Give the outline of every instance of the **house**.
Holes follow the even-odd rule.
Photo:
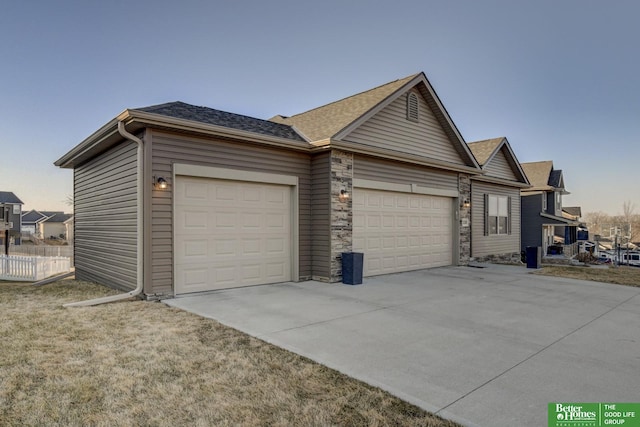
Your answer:
[[[471,253],[471,208],[471,177],[484,173],[424,74],[418,73],[291,117],[278,116],[265,120],[179,102],[125,110],[55,162],[57,166],[74,170],[75,236],[75,276],[130,291],[139,285],[145,297],[151,299],[231,287],[312,279],[333,282],[341,280],[341,253],[356,250],[365,253],[364,276],[468,263]],[[516,188],[527,183],[515,167],[513,177],[495,181]],[[494,155],[496,164],[508,155],[501,149]],[[488,178],[477,185],[493,181]]]
[[[18,246],[21,242],[21,214],[23,202],[12,192],[4,191],[0,191],[0,224],[3,225],[2,232],[0,232],[0,244],[4,247],[5,243],[5,239],[7,235],[10,242],[12,241]],[[8,234],[4,232],[8,230]]]
[[[61,211],[44,211],[32,210],[22,214],[23,232],[31,234],[38,238],[46,239],[49,238],[62,238],[67,239],[67,228],[65,225],[65,221],[69,220],[72,216]]]
[[[562,196],[570,193],[566,192],[562,170],[554,169],[552,160],[521,164],[532,186],[521,190],[522,208],[522,237],[521,246],[523,251],[528,247],[541,247],[543,255],[563,254],[567,256],[571,256],[577,253],[577,229],[580,224],[578,220],[563,217]],[[555,238],[556,227],[561,227],[563,236]]]
[[[471,177],[472,234],[471,243],[471,256],[476,260],[520,260],[521,242],[521,204],[520,191],[529,188],[530,184],[506,137],[502,137],[469,143],[469,147],[483,171],[483,175],[475,175]]]
[[[580,206],[575,207],[562,207],[562,215],[564,218],[579,222],[577,230],[577,241],[585,241],[589,240],[589,233],[588,229],[587,224],[581,221],[582,211]],[[556,236],[560,235],[564,238],[564,234],[566,231],[565,227],[560,226],[556,228]]]

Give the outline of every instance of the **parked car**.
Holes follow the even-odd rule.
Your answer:
[[[633,266],[640,267],[640,252],[625,252],[621,254],[621,262],[619,262],[623,265],[628,265]]]

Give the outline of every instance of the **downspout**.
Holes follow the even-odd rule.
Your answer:
[[[137,284],[135,289],[126,293],[83,301],[64,304],[63,307],[72,307],[91,306],[123,300],[140,295],[143,289],[143,198],[143,187],[144,183],[143,174],[143,141],[127,131],[122,121],[118,121],[117,129],[122,137],[137,144],[137,217],[136,219],[137,229],[136,256],[137,260],[136,264],[137,272],[136,280]]]

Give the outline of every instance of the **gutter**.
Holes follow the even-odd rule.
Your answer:
[[[143,141],[127,131],[126,130],[123,121],[118,121],[117,126],[118,133],[124,138],[137,144],[137,220],[136,266],[137,270],[136,285],[135,289],[126,293],[89,300],[64,304],[63,307],[76,307],[91,306],[118,301],[137,296],[142,293],[143,287],[143,186],[144,182],[143,177]]]

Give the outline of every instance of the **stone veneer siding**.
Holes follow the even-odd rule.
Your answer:
[[[471,201],[471,192],[470,177],[469,175],[459,174],[458,180],[459,202],[459,258],[458,263],[461,265],[466,265],[470,262],[471,248],[471,210],[474,206],[468,207],[464,207],[464,200]]]
[[[353,154],[343,152],[336,150],[332,150],[331,155],[331,243],[331,273],[330,282],[342,281],[342,263],[341,254],[344,252],[352,252],[352,240],[353,222],[352,205],[352,197],[343,203],[338,199],[342,189],[347,191],[351,197],[353,194]]]

